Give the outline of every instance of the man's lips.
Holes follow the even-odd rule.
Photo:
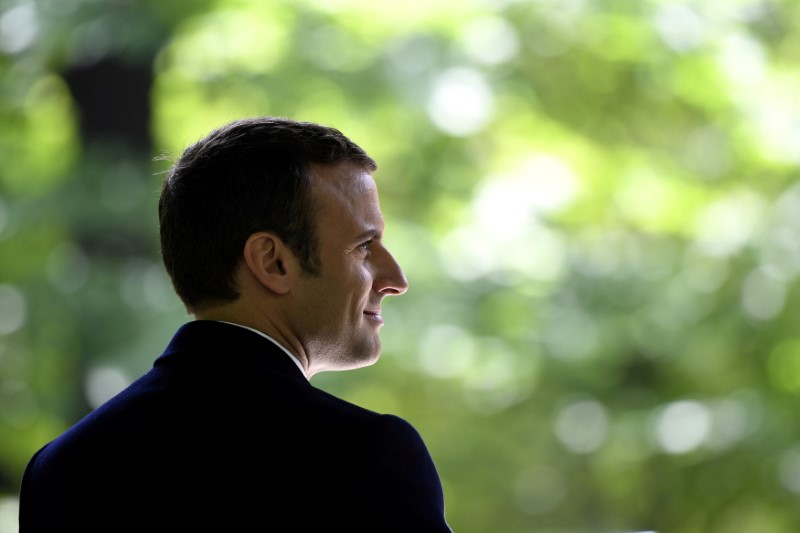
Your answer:
[[[364,310],[364,314],[373,319],[378,320],[382,320],[382,318],[380,314],[380,310],[376,311]]]

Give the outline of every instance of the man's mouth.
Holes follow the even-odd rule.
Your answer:
[[[383,321],[381,316],[380,311],[373,311],[365,310],[364,313],[366,315],[370,318],[375,320],[379,320]]]

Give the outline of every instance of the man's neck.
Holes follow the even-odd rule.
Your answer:
[[[258,313],[245,313],[229,306],[220,306],[193,311],[194,319],[199,320],[209,320],[223,322],[243,327],[258,333],[272,341],[284,351],[300,368],[304,376],[308,379],[309,362],[302,350],[298,350],[280,333],[279,328],[272,326],[269,322],[261,323],[252,319]]]

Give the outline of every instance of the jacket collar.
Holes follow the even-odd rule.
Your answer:
[[[185,324],[178,329],[163,353],[156,361],[154,367],[179,360],[183,363],[191,361],[200,364],[227,365],[234,362],[238,365],[253,366],[280,373],[288,378],[308,383],[308,381],[294,362],[283,350],[268,338],[240,326],[216,321],[196,320]]]

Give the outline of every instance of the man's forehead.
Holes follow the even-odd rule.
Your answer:
[[[312,181],[312,188],[343,196],[352,201],[364,195],[373,193],[377,195],[377,187],[374,179],[369,171],[357,165],[350,163],[341,163],[334,165],[312,165],[311,169]]]
[[[371,173],[355,165],[349,165],[336,168],[329,167],[312,173],[312,194],[318,213],[316,223],[321,231],[320,235],[334,236],[335,241],[342,239],[349,241],[354,240],[355,236],[369,231],[375,234],[382,234],[384,225],[384,220],[380,208],[376,185]]]

